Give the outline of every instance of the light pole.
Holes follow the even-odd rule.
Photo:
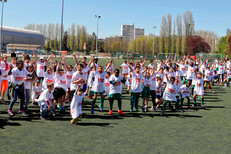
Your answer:
[[[156,26],[153,26],[154,31],[153,38],[153,58],[154,56],[155,52],[154,54],[155,42],[155,32]]]
[[[1,32],[0,37],[0,54],[1,56],[2,46],[2,33],[3,19],[3,14],[4,6],[4,2],[7,2],[7,0],[0,0],[2,3],[2,8],[1,21],[1,27],[0,34]]]
[[[61,29],[60,42],[60,55],[61,57],[62,46],[62,42],[63,28],[63,16],[64,4],[64,0],[62,0],[62,9],[61,22]]]
[[[97,19],[97,28],[96,41],[96,56],[98,56],[98,34],[99,22],[99,18],[101,18],[101,16],[95,15],[95,16]]]

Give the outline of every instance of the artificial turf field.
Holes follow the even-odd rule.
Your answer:
[[[123,88],[122,108],[126,115],[121,116],[116,113],[117,107],[117,101],[114,102],[114,111],[112,116],[108,115],[108,100],[105,100],[104,112],[100,112],[98,107],[95,108],[95,115],[90,114],[91,101],[86,97],[83,105],[83,118],[79,121],[79,125],[70,125],[71,116],[69,114],[69,103],[63,116],[56,110],[56,115],[53,119],[42,121],[39,117],[39,109],[37,105],[30,105],[29,110],[29,115],[22,115],[16,114],[19,104],[15,104],[13,111],[15,115],[10,119],[7,113],[8,104],[0,104],[0,153],[229,153],[231,150],[231,123],[230,121],[231,105],[230,101],[231,87],[224,89],[220,85],[212,87],[215,93],[213,94],[207,92],[205,96],[205,103],[206,109],[201,109],[197,107],[193,109],[189,109],[183,114],[176,112],[172,112],[167,108],[164,116],[160,116],[160,111],[143,113],[142,111],[130,113],[130,98]],[[115,60],[115,69],[122,63],[122,60]],[[104,64],[106,60],[102,59],[98,62]],[[67,60],[67,63],[73,63],[73,60]],[[98,98],[96,105],[100,104]],[[198,99],[196,103],[201,103]],[[139,104],[141,106],[141,98]],[[150,101],[149,106],[152,106]]]

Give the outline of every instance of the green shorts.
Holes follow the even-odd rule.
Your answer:
[[[95,94],[104,94],[105,92],[106,91],[100,92],[91,91]]]
[[[122,99],[122,95],[119,93],[115,93],[117,94],[109,94],[109,98],[120,100],[118,99]]]
[[[144,98],[149,98],[150,96],[150,87],[145,86],[143,87],[142,96]]]

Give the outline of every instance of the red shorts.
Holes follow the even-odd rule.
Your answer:
[[[6,80],[1,80],[1,92],[5,91],[4,92],[7,90],[8,85],[8,81]]]

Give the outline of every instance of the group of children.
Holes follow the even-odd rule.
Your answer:
[[[35,59],[34,63],[28,55],[23,55],[23,60],[17,61],[16,57],[11,57],[11,63],[7,61],[7,55],[1,57],[1,102],[4,102],[4,98],[6,90],[9,100],[12,92],[12,98],[8,110],[8,115],[13,116],[12,108],[19,97],[20,100],[18,113],[28,113],[28,105],[31,98],[32,103],[38,103],[40,109],[41,119],[45,119],[48,114],[55,116],[55,110],[56,106],[63,113],[66,101],[70,103],[70,113],[72,117],[71,124],[77,124],[77,120],[82,116],[82,106],[85,95],[92,100],[91,113],[94,114],[95,105],[98,95],[100,98],[100,103],[99,108],[102,113],[104,110],[104,101],[107,97],[109,101],[109,115],[113,114],[113,106],[114,100],[118,100],[118,113],[123,115],[122,108],[122,86],[127,86],[127,92],[130,96],[130,112],[139,111],[139,99],[142,98],[142,112],[148,112],[148,106],[149,98],[152,103],[151,110],[156,112],[162,103],[161,113],[163,115],[167,104],[171,110],[176,110],[183,113],[184,100],[187,99],[187,107],[191,108],[197,105],[196,100],[197,95],[201,101],[201,107],[205,109],[204,102],[204,93],[206,88],[213,94],[211,86],[215,84],[223,84],[225,88],[231,83],[231,59],[226,58],[213,60],[209,63],[208,59],[202,60],[201,58],[195,59],[186,56],[182,59],[177,59],[177,57],[168,57],[164,60],[159,60],[154,56],[156,63],[152,60],[145,66],[147,58],[134,63],[132,55],[129,61],[125,60],[120,66],[122,74],[118,68],[114,69],[114,63],[113,59],[107,61],[105,66],[98,64],[98,59],[93,56],[91,60],[87,63],[87,58],[85,57],[78,61],[75,55],[73,56],[75,60],[76,66],[66,65],[65,57],[61,56],[59,61],[53,61],[53,54],[46,59],[42,57],[38,58],[35,52],[33,52]],[[193,105],[189,104],[191,99],[193,99]]]

